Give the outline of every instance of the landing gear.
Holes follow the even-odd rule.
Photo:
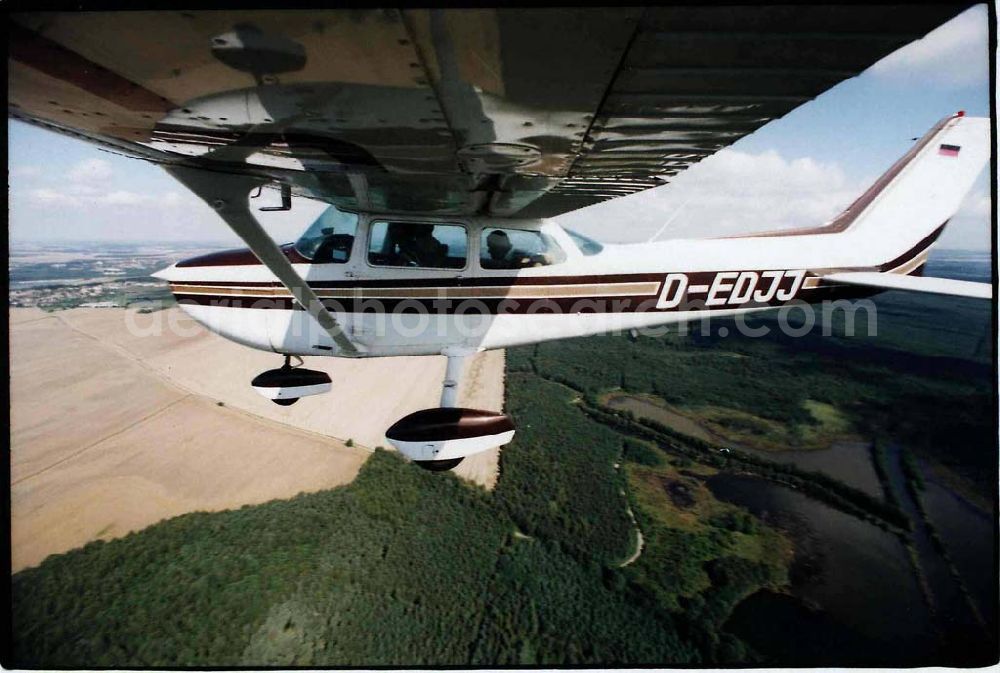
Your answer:
[[[329,376],[324,372],[305,369],[301,367],[292,367],[290,363],[290,356],[286,355],[284,364],[281,368],[266,371],[254,378],[251,384],[255,391],[281,406],[289,406],[298,401],[301,397],[315,395],[327,392],[332,388],[332,382]]]
[[[441,407],[417,411],[399,420],[387,430],[386,437],[395,448],[423,468],[434,471],[445,471],[454,468],[467,456],[506,444],[512,439],[515,431],[512,421],[506,414],[489,411],[457,407],[457,392],[464,362],[471,351],[445,353],[448,359],[442,390]]]

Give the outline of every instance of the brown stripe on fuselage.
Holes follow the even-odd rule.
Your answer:
[[[525,299],[503,298],[469,299],[420,299],[410,298],[376,299],[372,298],[322,299],[323,304],[331,311],[353,313],[424,313],[432,315],[496,315],[610,313],[707,311],[761,308],[775,308],[796,301],[813,303],[826,299],[871,295],[873,291],[855,286],[831,286],[800,291],[792,300],[772,299],[766,303],[750,302],[743,304],[706,307],[704,301],[698,300],[683,302],[675,307],[665,309],[657,308],[657,295],[647,295],[624,297],[562,297]],[[291,297],[259,297],[176,294],[178,304],[245,309],[288,310],[302,310]]]
[[[917,256],[913,259],[891,270],[886,272],[899,275],[909,275],[916,269],[921,267],[926,264],[929,253],[930,252],[926,251]]]
[[[557,295],[537,297],[492,296],[479,298],[454,295],[424,295],[420,297],[373,297],[362,287],[358,292],[342,298],[322,298],[324,305],[337,312],[365,313],[422,312],[437,314],[464,313],[468,314],[621,313],[654,311],[666,312],[777,307],[793,300],[772,299],[766,302],[750,302],[707,307],[701,298],[687,299],[671,308],[657,308],[659,293],[614,296],[600,295]],[[236,291],[232,294],[187,293],[183,288],[176,288],[175,293],[178,303],[207,306],[290,310],[299,308],[293,298],[287,293],[281,296],[254,296]],[[707,284],[715,275],[712,271],[689,275],[693,284]],[[777,290],[789,290],[796,280],[791,277],[782,277]]]
[[[267,286],[253,287],[219,287],[212,285],[179,285],[171,282],[171,290],[174,294],[203,295],[238,296],[290,296],[289,291],[279,284],[271,284]]]
[[[593,285],[577,284],[557,286],[545,285],[532,287],[528,286],[442,287],[410,288],[401,287],[389,288],[375,288],[359,286],[347,288],[312,288],[320,298],[353,298],[358,297],[379,299],[386,298],[451,298],[455,299],[496,298],[596,297],[646,295],[655,295],[660,287],[660,281]],[[212,285],[172,285],[171,289],[176,293],[206,295],[245,296],[291,296],[283,286],[258,287],[242,286],[217,287]]]
[[[452,277],[376,278],[329,280],[309,280],[310,287],[316,288],[391,287],[487,287],[506,286],[601,284],[643,282],[661,282],[666,272],[648,272],[644,273],[543,276],[512,276]],[[250,287],[268,287],[281,285],[276,281],[218,281],[205,279],[169,281],[175,285],[200,285]],[[716,272],[690,272],[689,275],[700,274],[712,274]]]
[[[884,272],[896,268],[911,260],[921,253],[928,249],[941,235],[950,220],[946,221],[906,252],[891,261],[877,267],[877,271]]]
[[[248,249],[242,248],[214,252],[184,260],[175,265],[179,268],[229,266],[251,266],[262,265],[261,261]],[[279,247],[292,264],[312,263],[304,257],[295,249],[294,244],[286,244]]]

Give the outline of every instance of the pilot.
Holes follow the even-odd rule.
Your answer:
[[[509,237],[504,231],[497,229],[488,234],[486,240],[487,252],[490,257],[481,259],[481,265],[487,269],[514,269],[541,265],[523,252],[514,249]]]
[[[335,228],[331,227],[326,227],[321,230],[323,239],[317,247],[313,257],[313,263],[347,262],[351,245],[354,239],[352,235],[338,234],[335,233]]]
[[[434,267],[442,267],[444,264],[447,247],[439,242],[432,234],[433,227],[430,225],[410,224],[402,228],[398,237],[399,255],[407,266]]]

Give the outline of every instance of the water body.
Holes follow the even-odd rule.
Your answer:
[[[790,463],[803,470],[823,473],[878,498],[884,497],[883,491],[872,463],[869,442],[847,440],[834,442],[826,449],[768,451],[756,449],[729,441],[716,435],[690,418],[669,408],[662,404],[644,397],[626,393],[615,393],[606,399],[605,404],[612,409],[630,411],[640,417],[658,422],[686,435],[708,442],[730,447],[776,463]]]
[[[740,447],[745,451],[759,457],[779,463],[790,463],[803,470],[823,473],[877,498],[884,498],[884,493],[873,466],[871,452],[871,443],[866,441],[844,440],[834,442],[826,449],[763,451],[745,447]]]
[[[936,277],[977,282],[991,282],[991,251],[944,250],[935,250],[929,258],[925,270],[925,275],[929,277]]]
[[[997,618],[997,559],[996,555],[997,527],[993,515],[983,511],[937,481],[924,469],[926,487],[921,496],[930,520],[946,547],[985,623],[996,630]]]
[[[907,551],[897,536],[810,498],[794,490],[753,476],[721,473],[706,480],[715,497],[743,507],[789,533],[796,545],[796,557],[791,570],[790,596],[779,596],[769,592],[758,592],[739,605],[725,627],[756,649],[773,657],[774,663],[809,666],[832,665],[915,665],[930,662],[937,649],[935,631]]]
[[[752,476],[721,474],[708,479],[708,486],[719,499],[737,504],[788,532],[796,544],[796,558],[792,566],[790,596],[759,591],[737,607],[726,627],[759,651],[773,656],[776,663],[806,665],[984,665],[996,656],[996,538],[992,518],[940,484],[929,480],[921,498],[979,612],[973,609],[946,560],[933,543],[917,503],[907,485],[900,446],[887,446],[887,466],[890,485],[901,507],[914,524],[911,542],[917,566],[900,538],[790,489]]]
[[[641,418],[645,418],[658,422],[679,432],[703,441],[714,443],[723,443],[721,439],[715,436],[692,419],[670,409],[664,405],[637,395],[625,393],[615,393],[607,397],[603,404],[615,410],[629,411]],[[737,448],[743,448],[732,444],[728,445]]]
[[[989,646],[988,635],[984,625],[962,592],[960,583],[952,574],[949,564],[932,542],[931,531],[922,514],[902,468],[903,448],[891,443],[886,450],[889,481],[903,511],[913,523],[912,542],[917,557],[932,618],[942,655],[957,663],[974,662],[988,655],[985,651]]]

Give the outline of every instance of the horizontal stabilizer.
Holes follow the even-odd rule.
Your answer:
[[[870,272],[844,272],[822,276],[824,281],[892,290],[912,291],[944,295],[988,299],[992,298],[992,284],[939,278],[912,276],[899,274]]]

